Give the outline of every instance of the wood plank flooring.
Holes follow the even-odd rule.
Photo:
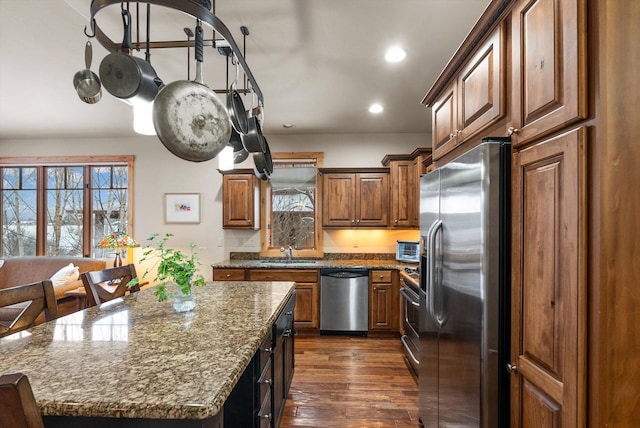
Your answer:
[[[313,337],[295,337],[295,372],[280,425],[280,428],[312,427],[369,428],[420,428],[418,421],[418,385],[404,361],[400,340],[396,337],[388,338],[333,336],[317,336]]]

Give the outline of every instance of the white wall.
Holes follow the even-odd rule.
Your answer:
[[[134,155],[134,222],[132,229],[135,238],[142,243],[153,233],[171,232],[177,235],[170,242],[174,247],[185,248],[188,241],[196,242],[204,266],[228,259],[230,251],[260,251],[260,231],[222,230],[221,181],[217,159],[200,163],[185,161],[171,154],[156,137],[141,137],[130,138],[22,140],[0,140],[0,156],[53,156]],[[271,152],[325,152],[324,167],[379,167],[385,154],[409,153],[418,147],[430,147],[431,134],[315,134],[311,135],[275,135],[267,136]],[[391,252],[396,239],[410,239],[415,233],[396,232],[375,236],[366,231],[359,231],[360,237],[354,239],[352,234],[341,235],[336,232],[325,233],[325,252]],[[201,193],[201,224],[164,224],[163,207],[163,193]],[[237,167],[244,168],[254,167],[250,159]],[[209,279],[211,272],[206,267],[202,273]]]

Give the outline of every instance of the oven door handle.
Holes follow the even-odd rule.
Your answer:
[[[420,365],[419,360],[416,359],[406,340],[408,336],[406,335],[402,335],[400,339],[404,347],[407,351],[412,361],[417,365]]]
[[[411,296],[407,290],[408,289],[402,288],[401,287],[400,292],[407,302],[408,302],[415,307],[419,308],[420,306],[419,301],[417,302],[415,298],[416,297]]]

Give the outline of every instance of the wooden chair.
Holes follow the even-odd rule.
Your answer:
[[[132,279],[137,277],[135,267],[132,263],[128,265],[101,270],[82,273],[81,278],[85,288],[87,296],[87,306],[94,306],[113,299],[124,296],[127,290],[131,292],[136,292],[140,290],[139,284],[129,289],[126,284]]]
[[[13,373],[0,376],[0,426],[11,428],[44,428],[43,421],[29,382],[27,376],[22,373]]]
[[[44,280],[39,282],[2,289],[0,289],[0,308],[2,308],[2,316],[0,319],[0,337],[2,337],[31,327],[35,322],[39,315],[44,312],[45,321],[49,321],[58,317],[58,308],[52,283],[50,280]]]

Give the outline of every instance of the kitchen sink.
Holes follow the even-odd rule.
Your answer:
[[[297,260],[295,259],[290,261],[282,260],[260,260],[260,264],[267,266],[284,267],[299,267],[312,266],[317,262],[314,260],[307,260],[299,259]]]

